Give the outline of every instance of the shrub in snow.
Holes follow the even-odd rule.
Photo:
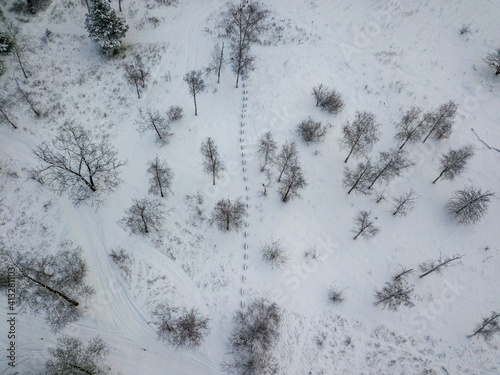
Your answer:
[[[166,113],[169,120],[171,122],[179,121],[183,116],[183,108],[179,106],[171,106]]]
[[[327,127],[320,122],[316,122],[311,118],[307,118],[309,119],[303,121],[299,124],[297,128],[297,132],[306,144],[323,141],[326,135],[327,131]]]
[[[121,40],[125,35],[129,27],[125,24],[125,19],[117,14],[105,0],[91,0],[89,12],[86,16],[85,25],[90,37],[92,41],[99,44],[105,53],[111,53],[121,44]]]
[[[334,286],[333,286],[329,289],[328,294],[328,300],[334,304],[341,304],[343,301],[344,303],[344,291]]]
[[[271,264],[271,267],[281,268],[283,266],[289,261],[289,257],[285,249],[281,246],[279,240],[270,244],[265,245],[261,251],[263,260]]]
[[[314,97],[316,102],[316,106],[330,113],[336,114],[340,112],[343,108],[344,104],[340,94],[334,90],[330,90],[322,84],[314,87],[312,93]]]
[[[111,373],[111,369],[102,364],[109,353],[109,346],[98,336],[92,338],[86,343],[76,337],[65,335],[58,339],[56,348],[48,348],[49,358],[45,364],[46,375],[79,374],[88,374],[103,375]]]

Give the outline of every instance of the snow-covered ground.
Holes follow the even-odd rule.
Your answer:
[[[124,41],[126,50],[113,60],[103,58],[84,30],[85,7],[76,0],[53,0],[50,8],[21,26],[31,45],[26,57],[31,77],[21,83],[35,93],[50,115],[36,120],[22,102],[15,104],[17,131],[3,124],[0,128],[0,153],[1,161],[0,238],[6,247],[52,250],[63,239],[82,247],[89,269],[89,283],[97,290],[86,316],[62,332],[87,339],[98,334],[112,347],[106,363],[121,374],[221,374],[221,363],[230,359],[226,352],[235,310],[255,297],[266,297],[283,308],[283,322],[276,350],[281,374],[500,374],[499,335],[490,342],[466,338],[481,319],[500,307],[500,237],[498,233],[500,170],[500,131],[500,81],[481,59],[500,45],[500,3],[495,0],[378,1],[290,0],[267,0],[276,26],[265,38],[266,44],[256,47],[256,68],[237,90],[228,66],[219,85],[213,75],[206,78],[207,91],[199,95],[197,117],[183,76],[187,71],[206,67],[217,36],[214,27],[225,2],[221,0],[180,0],[178,6],[160,6],[153,0],[123,2],[125,18],[131,27]],[[394,147],[395,124],[403,112],[415,105],[431,111],[450,99],[460,104],[453,135],[446,141],[406,146],[416,166],[384,188],[389,197],[414,188],[420,197],[416,209],[405,218],[391,216],[391,202],[375,203],[373,196],[348,195],[342,185],[345,153],[337,147],[342,125],[360,110],[374,113],[383,133],[372,154]],[[58,196],[28,177],[37,162],[31,150],[43,140],[50,140],[59,126],[69,120],[91,129],[108,130],[122,160],[128,160],[120,176],[124,181],[99,210],[89,206],[74,207],[66,196]],[[130,235],[117,223],[134,198],[147,197],[146,163],[157,155],[167,160],[175,175],[170,196],[164,200],[169,211],[162,233],[148,237]],[[261,194],[266,178],[260,171],[255,148],[259,136],[270,129],[279,144],[295,139],[308,186],[301,192],[302,198],[282,203],[273,185],[266,197]],[[158,340],[150,315],[159,302],[198,310],[209,317],[211,330],[202,347],[177,350]],[[373,294],[402,267],[417,268],[420,262],[463,253],[462,263],[419,280],[417,273],[409,278],[415,286],[415,307],[392,312],[373,305]],[[6,355],[0,353],[0,374],[41,372],[47,351],[57,339],[39,317],[19,316],[17,368],[8,368]],[[451,221],[443,207],[454,191],[470,184],[496,192],[485,218],[475,226],[463,226]],[[171,105],[182,105],[186,116],[174,126],[171,142],[161,147],[150,133],[137,133],[138,108],[168,109]],[[222,233],[207,222],[216,201],[226,198],[242,198],[249,208],[245,228],[239,232]],[[466,172],[453,181],[430,182],[437,176],[440,154],[469,143],[477,149]],[[201,164],[200,144],[208,135],[213,138],[228,169],[214,188]],[[153,76],[141,100],[125,79],[123,65],[140,53]],[[311,95],[312,87],[320,82],[342,93],[346,107],[337,117],[318,110]],[[324,142],[307,146],[295,134],[296,125],[309,116],[331,125]],[[372,210],[381,233],[369,240],[352,240],[352,219],[359,209]],[[291,257],[283,269],[273,269],[261,260],[261,246],[279,239]],[[14,60],[8,60],[8,70],[0,79],[3,91],[14,94],[13,77],[21,77]],[[7,348],[6,297],[0,301],[0,346]],[[332,284],[344,289],[346,300],[342,305],[330,305],[326,294]],[[112,250],[123,249],[131,258],[122,269],[109,257]],[[306,259],[305,252],[315,248],[321,260]],[[461,25],[470,24],[471,34],[459,35]],[[52,41],[43,39],[46,28],[53,32]],[[204,221],[195,213],[201,208]]]

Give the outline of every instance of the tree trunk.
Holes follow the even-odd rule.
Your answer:
[[[196,95],[194,92],[193,96],[194,100],[195,112],[195,116],[197,116],[197,104],[196,99]]]
[[[347,162],[351,155],[354,149],[354,146],[353,146],[350,151],[347,157],[344,162],[344,163],[348,163]]]
[[[77,365],[72,364],[70,363],[66,363],[67,365],[80,371],[84,373],[89,375],[93,375],[93,373]]]
[[[354,238],[355,241],[364,230],[364,228],[356,234]]]
[[[288,187],[288,188],[285,194],[282,199],[284,203],[285,202],[286,203],[287,202],[287,198],[292,186],[292,185],[291,183]]]
[[[148,226],[146,221],[142,212],[141,213],[141,219],[143,223],[144,227],[144,229],[145,233],[149,233]]]
[[[7,122],[15,129],[17,129],[17,127],[9,118],[4,111],[0,108],[0,112]]]
[[[410,138],[409,136],[399,148],[400,151],[402,148],[403,148]]]
[[[16,57],[17,59],[23,74],[26,80],[27,78],[28,80],[28,76],[24,68],[22,61],[20,57],[20,54],[17,48],[18,48],[16,45],[15,50]]]
[[[139,86],[137,81],[138,80],[134,81],[134,83],[136,87],[137,94],[139,99],[141,98],[140,93],[140,91]]]
[[[75,307],[80,305],[80,304],[69,297],[68,297],[62,293],[37,280],[32,278],[26,274],[16,265],[16,266],[24,277],[46,289],[52,293],[53,293],[59,296]]]
[[[218,73],[218,83],[220,83],[220,78],[221,72],[223,61],[224,41],[222,44],[221,53],[219,60]]]
[[[443,170],[440,174],[432,183],[435,184],[442,176],[447,170],[447,168]]]
[[[119,12],[122,12],[122,7],[121,6],[122,0],[118,0],[119,4]]]

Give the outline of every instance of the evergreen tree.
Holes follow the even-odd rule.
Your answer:
[[[110,7],[110,5],[102,0],[93,0],[91,4],[89,12],[86,17],[85,25],[89,33],[90,39],[94,42],[100,44],[105,53],[110,53],[121,44],[120,39],[124,37],[129,28],[124,19],[116,14],[115,10]]]

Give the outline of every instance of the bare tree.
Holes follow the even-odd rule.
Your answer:
[[[140,234],[144,235],[154,231],[159,232],[164,222],[165,210],[164,205],[161,201],[146,198],[142,199],[133,199],[133,205],[125,211],[126,216],[119,221],[123,226],[128,228],[133,234]]]
[[[345,160],[345,164],[348,161],[351,155],[358,156],[366,155],[371,150],[373,146],[379,139],[379,129],[378,131],[379,124],[375,123],[375,117],[373,114],[366,112],[357,112],[355,120],[351,123],[347,122],[342,129],[343,137],[339,140],[340,148],[349,150],[349,154]]]
[[[215,185],[215,179],[220,177],[221,174],[225,169],[224,163],[220,159],[217,148],[212,138],[208,137],[202,143],[200,151],[203,157],[203,165],[206,172],[212,174],[213,181],[213,185]]]
[[[463,172],[470,158],[474,156],[474,149],[472,145],[468,145],[463,147],[456,150],[451,150],[448,154],[444,154],[440,160],[440,166],[441,172],[437,178],[433,182],[434,185],[441,177],[447,180],[453,180],[457,176]]]
[[[287,263],[290,258],[289,257],[286,250],[282,247],[279,240],[268,244],[263,247],[261,251],[263,260],[271,264],[271,267],[281,268]]]
[[[298,164],[298,156],[295,142],[292,141],[290,142],[287,141],[282,147],[280,153],[277,155],[275,163],[278,169],[279,174],[277,182],[281,182],[282,175],[293,166]]]
[[[222,199],[216,204],[212,213],[211,222],[216,224],[218,228],[222,231],[227,231],[234,230],[238,231],[241,227],[243,223],[243,219],[247,212],[245,204],[244,204],[239,197],[236,201],[232,201],[228,198],[229,199]]]
[[[453,262],[459,261],[464,255],[457,254],[450,257],[444,257],[440,256],[439,260],[430,260],[423,263],[419,265],[419,268],[422,273],[418,278],[423,278],[431,273],[435,272],[439,273],[443,269],[451,266]]]
[[[285,171],[280,183],[278,190],[279,193],[283,202],[286,202],[295,197],[300,197],[299,189],[303,189],[307,186],[307,182],[303,176],[300,165],[297,162]]]
[[[135,87],[139,100],[143,91],[147,88],[147,84],[150,76],[150,72],[144,65],[140,56],[136,55],[134,58],[134,62],[125,65],[125,76],[128,82]]]
[[[418,199],[418,195],[416,193],[414,189],[410,189],[410,191],[394,198],[393,212],[391,213],[395,216],[405,216],[414,209],[415,206]]]
[[[458,104],[453,101],[449,101],[439,107],[436,111],[425,114],[425,128],[428,133],[426,137],[424,138],[423,143],[432,135],[438,140],[448,138],[451,134],[455,116],[458,108]]]
[[[385,193],[385,190],[381,190],[375,193],[376,202],[377,204],[385,200],[387,200]]]
[[[348,195],[353,191],[363,194],[369,194],[368,186],[372,178],[372,175],[374,171],[374,167],[372,164],[370,159],[367,159],[366,161],[358,163],[355,169],[351,169],[347,167],[344,170],[344,175],[343,184],[344,188],[348,189]]]
[[[11,42],[11,49],[14,54],[16,61],[17,61],[25,79],[29,79],[29,73],[26,68],[24,61],[24,55],[27,50],[29,46],[27,38],[20,35],[20,29],[9,22],[4,21],[5,28]]]
[[[82,374],[103,375],[110,374],[110,368],[102,364],[109,353],[109,346],[98,336],[90,339],[86,344],[78,338],[65,335],[57,340],[57,347],[48,349],[50,359],[44,364],[48,375]]]
[[[59,133],[51,143],[44,142],[34,150],[34,154],[43,164],[36,169],[36,174],[44,181],[49,183],[60,193],[67,192],[75,205],[90,199],[93,204],[100,204],[101,194],[114,191],[120,185],[119,170],[126,163],[117,160],[117,151],[112,147],[107,134],[101,134],[93,133],[71,123],[67,123],[59,129]]]
[[[446,205],[447,210],[451,216],[452,216],[459,222],[465,224],[473,224],[478,222],[486,214],[490,200],[494,195],[494,193],[489,191],[482,192],[481,189],[473,186],[468,186],[463,189],[456,191],[453,196]]]
[[[471,338],[477,336],[481,336],[487,341],[491,340],[494,335],[500,332],[500,313],[493,311],[489,317],[483,318],[482,323],[478,324],[475,330],[472,334],[467,336],[467,338]]]
[[[251,45],[259,42],[259,36],[266,26],[265,21],[269,13],[262,5],[256,1],[248,0],[239,0],[234,3],[229,3],[227,11],[224,14],[223,24],[226,34],[231,40],[232,62],[232,67],[233,71],[236,75],[236,88],[238,88],[239,78],[241,76],[245,77],[249,71],[253,71],[254,56],[250,53]]]
[[[361,210],[357,214],[354,219],[355,226],[353,230],[355,234],[354,241],[360,236],[366,238],[370,238],[375,236],[380,230],[375,226],[371,217],[371,211]]]
[[[87,301],[94,292],[92,288],[85,283],[87,267],[81,256],[81,248],[70,249],[71,243],[61,243],[61,248],[54,255],[44,254],[37,251],[0,250],[1,268],[4,271],[10,268],[15,270],[16,290],[16,302],[18,306],[28,310],[35,315],[44,315],[47,323],[53,331],[57,331],[63,328],[68,324],[77,321],[82,315],[85,309],[82,302]]]
[[[326,135],[327,131],[327,127],[320,122],[314,121],[310,116],[308,119],[303,121],[299,124],[297,128],[297,132],[306,144],[323,141]]]
[[[325,85],[321,84],[320,85],[313,87],[312,95],[314,96],[316,102],[316,106],[327,112],[335,114],[339,113],[343,108],[344,104],[340,94],[334,90],[329,90]]]
[[[387,308],[392,311],[397,311],[402,305],[408,307],[413,307],[414,303],[411,301],[414,289],[412,285],[409,285],[407,281],[403,278],[398,278],[390,282],[386,282],[384,286],[381,290],[375,291],[375,306],[382,305],[383,309]]]
[[[495,75],[500,75],[500,48],[493,53],[488,53],[484,61],[495,70]]]
[[[204,91],[205,89],[205,84],[201,74],[203,74],[201,70],[192,70],[184,75],[184,80],[188,85],[190,93],[193,97],[195,109],[195,115],[197,115],[197,106],[196,95]]]
[[[149,183],[150,181],[150,187],[148,192],[154,194],[160,194],[162,198],[167,194],[167,190],[170,190],[170,188],[174,174],[168,166],[167,162],[159,160],[157,155],[156,158],[148,163],[149,166],[147,171],[150,176]]]
[[[170,138],[173,134],[170,127],[170,122],[164,117],[156,110],[148,109],[147,110],[139,109],[139,117],[136,122],[138,126],[138,131],[142,133],[146,132],[151,130],[155,132],[157,138],[160,143],[167,144],[170,140]]]
[[[412,144],[418,142],[423,135],[426,129],[426,123],[425,118],[421,118],[422,109],[418,107],[413,107],[405,113],[401,119],[401,120],[396,126],[397,132],[395,136],[395,140],[402,143],[399,149],[401,149],[408,143]]]
[[[212,60],[208,68],[209,73],[213,71],[217,72],[217,76],[218,80],[217,83],[220,83],[220,78],[222,70],[223,72],[225,62],[224,55],[224,41],[221,46],[218,42],[215,46],[213,50],[212,49],[211,58]]]
[[[402,171],[414,165],[414,163],[408,159],[408,154],[404,150],[398,149],[392,149],[387,152],[379,152],[379,159],[375,168],[372,176],[372,180],[367,189],[371,189],[375,183],[380,179],[389,182],[394,178],[400,175]]]
[[[276,156],[277,145],[270,131],[268,131],[263,135],[259,138],[257,151],[258,155],[261,160],[261,172],[264,172],[268,163],[272,163]]]
[[[10,112],[10,106],[12,105],[12,101],[8,98],[4,97],[2,93],[0,93],[0,122],[4,122],[10,125],[15,129],[19,128],[17,126],[12,119],[12,116]]]
[[[23,101],[29,106],[32,111],[38,118],[41,117],[42,113],[41,112],[38,108],[38,104],[34,98],[32,93],[27,91],[24,91],[19,84],[19,83],[16,79],[16,83],[18,90],[18,92]]]
[[[235,327],[230,339],[229,350],[233,357],[232,362],[224,364],[223,368],[228,372],[233,374],[248,375],[254,374],[267,375],[276,374],[278,370],[278,366],[277,361],[271,352],[279,338],[279,331],[281,320],[281,310],[277,304],[269,302],[263,299],[257,299],[250,303],[246,309],[238,311],[235,315],[234,319]]]

